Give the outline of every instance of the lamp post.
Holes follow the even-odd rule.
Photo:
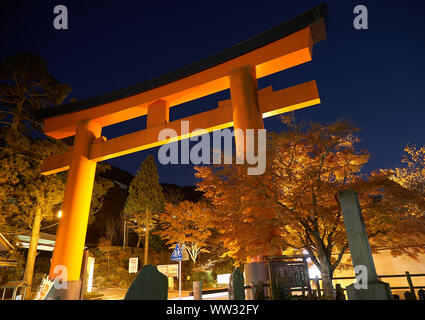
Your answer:
[[[123,250],[125,250],[126,244],[126,220],[124,217],[124,221],[123,234]]]
[[[124,212],[122,213],[123,217],[123,222],[124,220],[123,227],[123,250],[125,250],[125,247],[126,249],[128,239],[126,238],[128,237],[127,230],[127,217],[125,213]]]

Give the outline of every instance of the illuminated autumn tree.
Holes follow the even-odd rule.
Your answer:
[[[2,149],[0,159],[2,174],[1,184],[2,194],[2,214],[8,223],[2,227],[9,229],[18,227],[22,223],[26,223],[32,231],[24,275],[24,280],[31,284],[36,256],[40,228],[42,220],[52,215],[52,211],[62,200],[64,185],[64,179],[63,175],[44,177],[39,174],[39,169],[42,159],[56,151],[63,150],[63,144],[47,139],[35,138],[35,132],[42,127],[34,116],[35,111],[61,102],[71,90],[67,85],[58,83],[49,73],[43,60],[34,54],[23,53],[5,59],[0,66],[0,96],[2,121],[3,125],[1,129]]]
[[[129,186],[129,194],[124,208],[124,212],[129,219],[129,227],[135,231],[138,235],[138,241],[137,245],[139,247],[143,233],[145,235],[144,254],[144,265],[148,264],[149,233],[154,227],[159,213],[163,210],[164,202],[164,197],[161,185],[159,183],[159,178],[154,158],[152,155],[149,155],[143,162],[139,170]]]
[[[396,183],[389,181],[388,176],[376,174],[369,179],[360,176],[360,170],[368,160],[368,153],[355,150],[357,128],[344,121],[339,121],[327,126],[316,123],[305,126],[296,124],[288,117],[283,117],[288,129],[280,134],[269,134],[267,149],[267,167],[265,173],[259,176],[247,175],[247,166],[233,165],[197,168],[197,177],[201,179],[199,187],[215,206],[214,215],[215,226],[221,234],[223,243],[227,250],[227,254],[243,263],[248,257],[269,255],[273,255],[282,250],[291,249],[300,252],[307,251],[314,263],[321,272],[325,295],[332,298],[335,294],[332,284],[333,273],[340,264],[348,245],[337,194],[342,189],[353,188],[360,193],[360,199],[370,237],[386,236],[387,241],[392,233],[390,226],[397,225],[398,230],[406,234],[407,230],[399,222],[407,202],[416,198]],[[390,211],[391,204],[395,206]]]
[[[158,233],[161,237],[168,240],[165,244],[172,244],[179,243],[184,245],[194,265],[200,253],[207,252],[208,240],[211,235],[211,226],[208,212],[210,208],[205,202],[201,201],[194,203],[190,201],[183,201],[177,204],[168,203],[165,209],[165,213],[160,216],[161,228]]]
[[[405,154],[402,160],[403,165],[405,166],[395,169],[391,172],[394,174],[392,179],[400,184],[405,187],[420,192],[425,198],[425,146],[420,148],[409,144],[404,148]]]
[[[425,233],[425,211],[424,207],[425,195],[425,147],[418,148],[412,145],[407,145],[404,150],[405,154],[402,160],[402,166],[391,170],[382,170],[378,173],[374,174],[373,180],[387,178],[381,183],[375,183],[375,197],[380,201],[375,201],[372,205],[383,207],[380,211],[385,213],[385,218],[378,221],[381,225],[379,228],[380,236],[375,239],[376,244],[382,246],[391,246],[391,252],[394,256],[403,255],[407,255],[415,259],[419,253],[425,253],[424,243]],[[370,229],[376,228],[374,224],[370,224]],[[382,188],[383,183],[386,187]]]
[[[425,237],[425,199],[421,193],[412,188],[407,188],[395,180],[394,174],[389,170],[372,173],[368,180],[360,181],[352,187],[359,192],[359,199],[362,206],[362,212],[365,218],[365,224],[369,238],[374,247],[389,248],[392,255],[395,256],[406,255],[414,259],[418,258],[418,254],[425,253],[424,241]]]

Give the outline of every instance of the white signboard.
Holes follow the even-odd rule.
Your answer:
[[[88,276],[87,285],[87,292],[92,292],[93,279],[94,269],[95,258],[93,257],[88,257],[87,264],[87,272]]]
[[[44,278],[40,286],[36,296],[34,300],[42,300],[46,299],[47,296],[54,284],[54,281],[50,281],[48,278]]]
[[[178,264],[171,264],[167,265],[158,265],[157,267],[158,271],[159,271],[168,277],[178,277]]]
[[[217,284],[226,284],[228,285],[229,283],[231,274],[218,274],[217,277]]]
[[[130,258],[129,261],[129,273],[137,273],[138,269],[138,258],[136,257],[134,258]]]

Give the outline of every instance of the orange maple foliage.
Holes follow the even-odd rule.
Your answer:
[[[179,243],[184,245],[188,253],[194,264],[200,253],[207,252],[208,240],[211,235],[211,225],[208,213],[207,215],[208,206],[205,202],[201,201],[194,203],[190,201],[182,201],[182,202],[175,204],[168,203],[165,208],[165,214],[160,216],[161,225],[160,229],[157,233],[163,238],[168,240],[165,244],[172,244]]]
[[[404,148],[405,154],[401,162],[406,166],[398,168],[395,168],[392,172],[394,175],[392,179],[407,188],[415,190],[421,193],[425,198],[425,146],[420,148],[409,144]]]
[[[267,167],[265,173],[259,176],[247,175],[246,165],[227,165],[204,167],[197,167],[196,177],[200,179],[198,187],[215,206],[212,215],[212,221],[221,235],[221,239],[227,250],[226,254],[241,262],[245,262],[247,258],[259,255],[274,255],[288,249],[294,249],[300,252],[307,251],[313,261],[321,272],[326,296],[334,296],[334,291],[331,280],[336,267],[343,267],[341,260],[348,247],[341,209],[338,200],[338,191],[352,187],[358,192],[366,226],[370,236],[380,239],[379,243],[385,242],[399,248],[412,236],[412,221],[416,223],[415,229],[420,235],[425,229],[423,215],[412,216],[407,208],[412,201],[418,203],[413,206],[417,211],[422,204],[416,193],[389,179],[389,173],[376,173],[367,178],[360,174],[360,170],[369,158],[368,153],[355,150],[357,128],[345,121],[338,121],[328,126],[312,122],[309,126],[296,124],[289,116],[282,119],[289,129],[279,134],[268,134]]]

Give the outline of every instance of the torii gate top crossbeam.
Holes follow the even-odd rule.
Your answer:
[[[77,124],[82,120],[88,119],[96,121],[102,127],[111,125],[147,114],[147,107],[159,99],[168,101],[170,107],[230,88],[228,75],[231,70],[248,65],[255,67],[256,77],[260,78],[311,60],[311,53],[313,44],[325,39],[326,35],[324,19],[326,5],[322,4],[272,29],[207,58],[186,67],[151,80],[126,88],[100,96],[39,111],[37,117],[44,120],[44,130],[47,135],[59,139],[75,135]]]

